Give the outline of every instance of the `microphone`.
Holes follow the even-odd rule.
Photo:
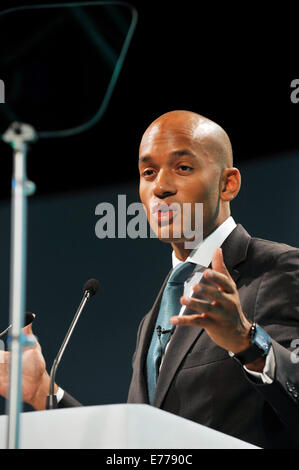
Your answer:
[[[161,357],[163,353],[163,346],[161,340],[161,335],[164,334],[170,333],[170,335],[169,339],[173,334],[175,330],[175,326],[171,326],[173,327],[169,329],[162,329],[160,325],[159,324],[156,328],[158,338],[161,350]]]
[[[70,338],[82,311],[86,303],[89,298],[96,294],[99,284],[98,280],[94,279],[89,279],[85,284],[83,288],[83,297],[65,337],[51,368],[50,377],[49,395],[47,396],[46,405],[46,409],[52,409],[57,408],[57,398],[54,392],[54,387],[56,372],[61,359]]]
[[[24,327],[28,325],[33,322],[35,318],[35,314],[34,314],[30,312],[26,312],[25,314],[25,318]],[[12,329],[12,324],[10,324],[7,328],[0,333],[0,338],[1,338],[8,332],[11,327]]]

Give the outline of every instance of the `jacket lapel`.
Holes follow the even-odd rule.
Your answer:
[[[175,375],[181,363],[193,344],[203,332],[203,328],[177,327],[169,344],[160,372],[153,402],[153,406],[160,407]],[[236,266],[246,259],[248,246],[251,237],[242,226],[238,224],[237,226],[225,241],[222,246],[224,261],[235,283],[241,274]],[[144,335],[147,336],[147,345],[145,353],[145,358],[150,341],[158,310],[148,324],[148,329],[144,328]],[[159,301],[161,298],[166,280],[159,294]],[[154,307],[158,308],[157,302]]]
[[[238,265],[247,258],[247,252],[251,237],[242,225],[238,224],[237,226],[227,238],[222,245],[222,249],[224,261],[227,268],[231,276],[236,283],[240,275],[240,270]]]
[[[175,374],[188,351],[192,346],[192,345],[203,332],[203,328],[177,327],[170,342],[159,374],[155,393],[153,401],[153,406],[160,407],[168,390],[175,375]]]

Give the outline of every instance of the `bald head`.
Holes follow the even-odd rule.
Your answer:
[[[212,160],[218,164],[221,170],[233,166],[233,157],[232,148],[229,137],[221,126],[207,118],[203,116],[193,112],[182,110],[177,110],[165,113],[159,117],[148,127],[143,136],[141,142],[141,147],[145,140],[150,141],[157,137],[159,134],[171,139],[174,134],[179,134],[192,139],[195,144],[200,146],[202,153],[206,156],[207,160]]]

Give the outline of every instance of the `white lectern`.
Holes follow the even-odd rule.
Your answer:
[[[21,414],[20,448],[25,449],[243,449],[258,448],[253,445],[169,413],[147,405],[129,404],[117,404],[115,405],[93,406],[42,411],[25,412]],[[0,448],[6,448],[7,416],[0,416]]]

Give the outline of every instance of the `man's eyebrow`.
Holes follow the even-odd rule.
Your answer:
[[[170,153],[170,157],[178,158],[187,155],[185,156],[189,156],[193,158],[196,158],[196,155],[191,151],[187,149],[180,149],[182,150],[177,150]],[[151,162],[153,160],[151,156],[149,155],[144,155],[139,158],[139,163],[147,162]]]
[[[139,163],[147,162],[151,162],[152,161],[152,157],[148,155],[144,155],[146,156],[141,156],[139,159]]]
[[[170,155],[174,157],[188,156],[190,156],[194,158],[196,158],[196,156],[193,152],[188,149],[181,149],[183,150],[178,150],[171,153]]]

